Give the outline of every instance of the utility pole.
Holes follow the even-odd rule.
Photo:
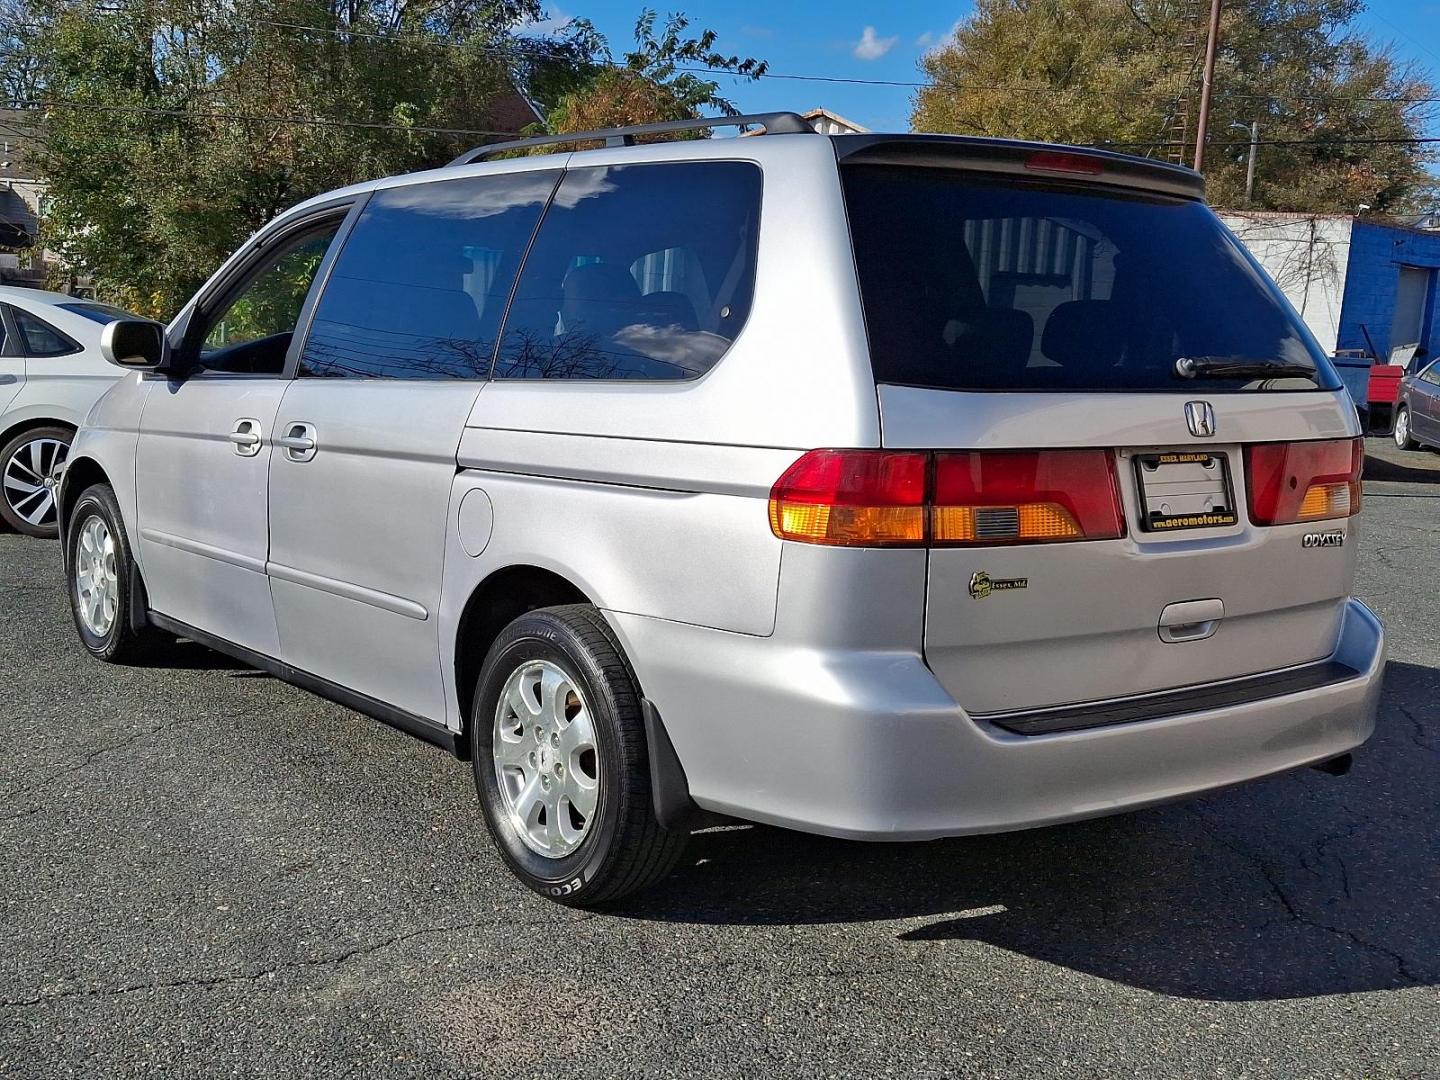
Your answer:
[[[1258,120],[1247,124],[1240,122],[1231,122],[1230,128],[1238,128],[1249,133],[1249,150],[1246,181],[1246,206],[1253,205],[1254,188],[1256,175],[1259,135]]]
[[[1213,85],[1217,46],[1220,24],[1222,0],[1212,0],[1201,96],[1196,134],[1196,144],[1193,167],[1197,171],[1203,171],[1205,149]]]
[[[1247,206],[1253,205],[1254,190],[1256,174],[1259,133],[1258,121],[1252,121],[1250,128],[1250,141],[1246,183],[1246,200]]]

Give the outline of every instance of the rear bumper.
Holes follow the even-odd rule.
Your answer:
[[[918,655],[904,652],[825,650],[615,613],[609,616],[666,724],[697,804],[706,809],[810,832],[860,839],[905,840],[1022,829],[1146,807],[1329,759],[1360,746],[1373,732],[1385,655],[1383,627],[1367,607],[1352,598],[1347,605],[1332,660],[1354,670],[1355,677],[1294,693],[1134,722],[1048,735],[1017,735],[970,718],[945,692]]]

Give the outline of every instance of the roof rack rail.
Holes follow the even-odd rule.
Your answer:
[[[603,140],[606,147],[634,146],[636,137],[644,135],[697,130],[720,126],[763,126],[765,134],[815,134],[814,130],[797,112],[778,112],[703,118],[655,123],[596,130],[587,132],[529,137],[485,145],[466,151],[450,162],[450,166],[470,164],[499,153],[527,148],[596,140]]]

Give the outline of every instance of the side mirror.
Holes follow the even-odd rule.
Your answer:
[[[136,319],[120,319],[106,324],[101,333],[100,348],[102,355],[109,362],[126,369],[161,369],[168,363],[169,349],[164,326],[158,322]]]

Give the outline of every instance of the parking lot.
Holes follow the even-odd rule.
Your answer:
[[[913,845],[870,846],[741,826],[697,835],[683,868],[656,889],[603,914],[572,913],[530,895],[503,868],[484,837],[468,770],[429,746],[190,645],[166,667],[116,670],[91,661],[74,642],[55,545],[0,534],[0,1075],[15,1076],[814,1076],[941,1075],[1440,1076],[1440,475],[1440,455],[1400,454],[1373,439],[1357,591],[1388,623],[1391,660],[1377,734],[1344,779],[1307,770],[1150,812],[1035,832]]]

